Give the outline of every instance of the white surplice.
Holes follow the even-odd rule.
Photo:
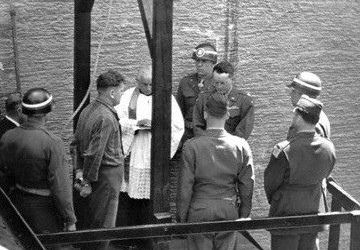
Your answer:
[[[150,199],[150,182],[151,178],[150,173],[150,168],[151,164],[150,160],[151,156],[151,133],[149,129],[144,129],[140,128],[136,125],[139,120],[146,119],[151,119],[152,115],[152,96],[147,96],[140,93],[137,98],[136,115],[136,119],[129,119],[129,104],[135,89],[134,87],[125,91],[122,96],[119,104],[115,108],[119,116],[122,132],[122,142],[125,155],[130,154],[129,179],[128,184],[123,177],[121,192],[127,192],[130,197],[136,199]],[[181,139],[184,132],[184,120],[180,109],[174,97],[172,96],[171,132],[171,158],[175,154]]]

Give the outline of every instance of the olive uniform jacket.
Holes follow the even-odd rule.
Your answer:
[[[322,185],[322,180],[330,175],[336,160],[334,144],[314,131],[307,131],[305,132],[298,132],[292,139],[281,142],[275,146],[269,163],[264,174],[264,185],[267,198],[270,205],[269,217],[288,216],[315,214],[325,212],[324,195],[324,191]],[[315,232],[323,230],[322,226],[312,227],[294,229],[270,230],[274,234],[288,234],[304,232]]]

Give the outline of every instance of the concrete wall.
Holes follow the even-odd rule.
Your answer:
[[[307,70],[312,71],[321,77],[324,89],[321,96],[332,126],[332,139],[337,149],[337,162],[333,175],[344,189],[360,200],[360,159],[359,155],[360,149],[360,105],[360,74],[360,3],[354,0],[281,1],[269,0],[226,0],[200,1],[174,0],[173,77],[173,89],[175,93],[180,78],[194,69],[193,62],[190,58],[191,50],[198,42],[211,41],[218,47],[222,58],[227,58],[237,66],[236,86],[250,92],[254,98],[256,107],[256,116],[254,132],[249,141],[254,153],[257,180],[252,217],[266,216],[268,208],[263,189],[263,172],[269,159],[273,145],[284,139],[291,119],[291,105],[285,85],[300,71]],[[17,35],[21,79],[23,91],[35,86],[44,86],[54,93],[56,102],[55,111],[51,116],[49,127],[68,142],[72,133],[72,123],[65,124],[72,112],[73,71],[73,1],[37,0],[0,0],[0,61],[4,66],[5,71],[0,71],[1,95],[15,90],[15,81],[9,9],[10,2],[14,4],[17,12]],[[100,53],[96,75],[110,68],[120,71],[132,82],[139,64],[150,61],[147,45],[136,1],[114,0],[95,1],[92,14],[92,62],[95,63],[99,43],[109,11],[109,4],[112,4],[109,27]],[[268,240],[268,234],[261,231],[254,234],[266,247]]]

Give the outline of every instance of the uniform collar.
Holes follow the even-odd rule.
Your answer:
[[[208,128],[207,130],[206,128],[206,135],[210,136],[211,137],[216,137],[225,136],[227,132],[226,133],[225,129],[212,128]]]
[[[45,124],[41,121],[34,119],[29,119],[20,126],[23,128],[45,128]]]
[[[96,99],[94,100],[102,104],[108,108],[116,117],[117,120],[119,120],[117,113],[115,109],[112,104],[112,101],[108,98],[104,96],[98,95]]]
[[[302,137],[312,137],[314,136],[316,132],[315,129],[314,130],[310,130],[297,132],[297,134],[295,135]]]

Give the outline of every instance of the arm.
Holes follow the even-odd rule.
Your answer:
[[[179,84],[179,86],[177,90],[176,96],[176,100],[183,115],[185,114],[185,108],[184,97],[182,93],[183,93],[182,87],[183,85],[183,80],[182,78]]]
[[[124,154],[127,155],[130,153],[130,149],[132,142],[134,138],[135,132],[138,128],[137,124],[138,122],[137,120],[129,118],[129,109],[128,111],[130,101],[135,88],[131,88],[127,90],[126,90],[121,97],[119,105],[115,106],[115,111],[116,109],[120,121],[122,136],[122,142],[123,146]]]
[[[84,178],[86,181],[93,182],[98,180],[98,173],[101,163],[108,141],[112,134],[114,129],[112,122],[109,118],[103,118],[98,121],[91,136],[92,137],[89,143],[88,147],[83,154],[84,160]]]
[[[264,187],[267,199],[270,205],[271,203],[272,197],[274,193],[278,190],[283,183],[285,178],[286,178],[286,172],[289,167],[287,159],[284,152],[279,150],[278,146],[275,146],[273,153],[271,156],[270,161],[264,173]]]
[[[194,134],[195,136],[199,136],[204,135],[206,127],[206,122],[204,118],[204,110],[205,100],[206,98],[204,94],[201,94],[196,101],[193,112],[193,126]]]
[[[244,140],[243,152],[243,156],[242,165],[239,171],[238,176],[238,185],[240,200],[241,201],[239,209],[239,217],[244,218],[249,217],[251,211],[252,205],[252,198],[255,178],[253,166],[253,158],[251,150],[247,142]]]
[[[171,119],[171,153],[170,157],[172,158],[177,150],[182,137],[184,133],[184,121],[182,113],[175,98],[172,95],[172,110],[171,114],[172,118]]]
[[[183,149],[182,158],[181,170],[180,170],[177,194],[177,222],[186,222],[193,191],[193,186],[195,179],[195,155],[193,151],[189,146],[188,142],[185,142]]]
[[[236,127],[234,136],[235,135],[245,139],[248,139],[253,129],[254,125],[254,108],[253,101],[251,97],[246,95],[244,101],[241,106],[241,120],[237,126]]]
[[[69,169],[65,166],[65,150],[63,142],[59,139],[52,142],[51,149],[49,154],[50,156],[48,170],[48,180],[51,192],[55,200],[55,203],[60,213],[67,228],[71,229],[75,229],[75,225],[76,219],[74,211],[72,189],[70,179],[70,173]]]

